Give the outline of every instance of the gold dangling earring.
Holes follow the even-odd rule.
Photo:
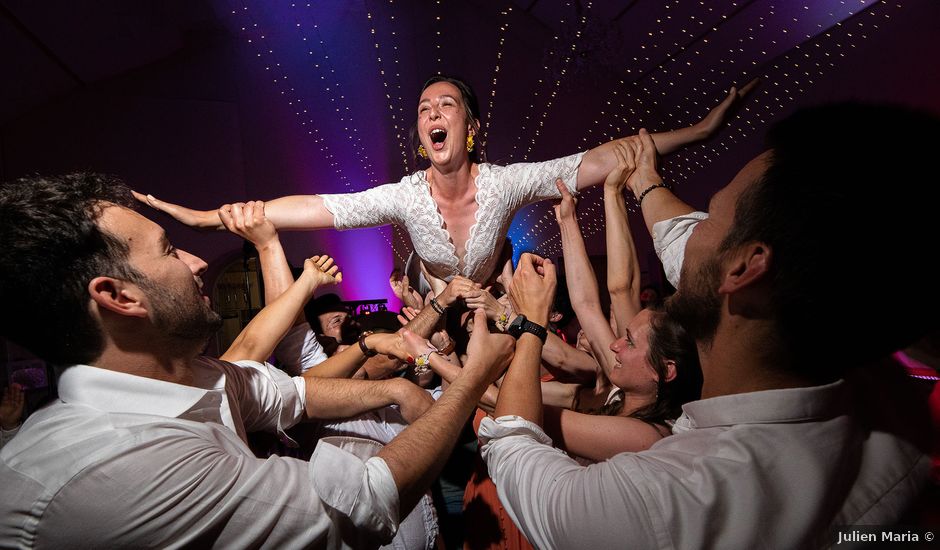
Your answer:
[[[474,136],[471,134],[467,136],[466,148],[468,153],[473,151],[474,145]]]
[[[424,145],[419,145],[417,149],[417,154],[421,157],[427,159],[428,155],[426,149],[422,146]]]

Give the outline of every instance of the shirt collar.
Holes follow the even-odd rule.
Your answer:
[[[833,417],[845,413],[848,404],[846,388],[843,379],[830,384],[807,387],[770,390],[720,396],[688,403],[683,406],[683,417],[687,417],[689,428],[703,428],[744,424],[800,422],[810,420]]]
[[[85,365],[73,365],[63,370],[59,377],[58,385],[59,397],[63,402],[81,404],[109,413],[135,413],[178,418],[214,390],[224,390],[224,375],[220,370],[210,368],[198,361],[193,361],[195,380],[200,387],[193,387]]]

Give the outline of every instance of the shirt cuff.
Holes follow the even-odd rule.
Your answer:
[[[385,460],[374,455],[384,446],[377,442],[353,437],[330,437],[321,439],[314,452],[309,463],[309,472],[316,493],[324,503],[347,518],[357,530],[363,530],[386,543],[393,538],[398,529],[399,507],[398,489]]]
[[[287,435],[285,430],[295,425],[305,416],[305,379],[299,376],[293,377],[289,376],[283,371],[267,363],[260,363],[253,361],[236,361],[236,365],[252,368],[260,372],[274,384],[277,389],[277,393],[279,410],[276,429],[279,438],[288,446],[297,447],[297,443]]]
[[[691,212],[691,213],[674,217],[654,224],[652,230],[654,248],[663,266],[666,277],[673,287],[678,287],[687,242],[697,224],[708,217],[708,213],[700,212]]]
[[[551,438],[536,424],[519,416],[511,415],[494,419],[487,417],[482,420],[478,432],[481,449],[486,447],[491,440],[514,436],[524,436],[532,439],[539,443],[551,446],[552,442]]]

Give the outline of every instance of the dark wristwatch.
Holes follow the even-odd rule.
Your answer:
[[[547,331],[545,327],[528,320],[525,316],[520,314],[510,323],[506,331],[517,340],[522,334],[527,332],[535,335],[544,343],[547,337]]]

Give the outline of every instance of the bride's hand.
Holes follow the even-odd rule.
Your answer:
[[[752,90],[760,82],[760,78],[754,78],[740,89],[732,87],[725,99],[711,110],[697,125],[702,131],[705,137],[713,135],[721,126],[725,121],[729,112],[739,101],[749,94]]]
[[[145,195],[132,190],[135,198],[141,202],[153,208],[169,215],[178,221],[188,226],[196,228],[209,230],[214,229],[225,229],[217,210],[210,210],[206,211],[194,210],[158,199],[152,195]]]

